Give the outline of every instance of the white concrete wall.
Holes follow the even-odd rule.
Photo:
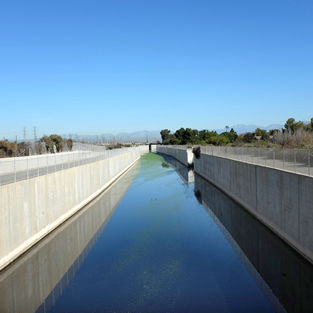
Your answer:
[[[47,154],[28,156],[22,157],[0,158],[0,175],[21,171],[30,170],[38,168],[52,166],[64,163],[68,163],[89,158],[93,155],[91,151],[74,151],[72,152],[64,152],[52,154]]]
[[[239,203],[304,256],[313,263],[313,178],[308,176],[303,175],[229,159],[205,154],[201,154],[200,159],[194,159],[194,168],[195,172],[211,182],[230,196]]]
[[[63,170],[10,184],[0,186],[0,269],[3,268],[75,213],[89,202],[116,179],[133,164],[137,161],[142,154],[148,152],[148,146],[143,146],[135,149],[131,148],[104,160],[99,161]]]
[[[247,268],[267,297],[276,308],[277,312],[313,312],[313,304],[311,295],[313,294],[313,270],[312,265],[307,262],[302,258],[298,257],[294,250],[284,243],[266,227],[224,193],[202,178],[198,175],[195,175],[195,192],[199,200],[219,227],[244,263]],[[280,309],[281,305],[285,307],[286,311]],[[290,299],[297,299],[297,301],[290,301]],[[281,304],[279,305],[278,298]]]
[[[192,149],[188,149],[185,147],[181,147],[157,145],[156,148],[156,152],[162,153],[173,157],[179,161],[183,164],[187,166],[193,163],[193,156]]]
[[[75,144],[76,149],[81,149],[76,151],[47,154],[18,157],[0,158],[0,177],[5,174],[47,167],[63,164],[65,169],[67,163],[78,163],[85,160],[104,159],[118,154],[122,151],[127,151],[128,148],[124,148],[109,150],[102,146],[97,146],[86,144]],[[86,149],[90,148],[90,150]]]
[[[0,273],[0,312],[22,313],[44,312],[48,312],[72,278],[82,263],[95,242],[101,234],[103,230],[113,213],[115,209],[135,177],[139,167],[136,166],[124,175],[97,199],[83,209],[43,240],[26,254],[20,258],[7,270]],[[42,310],[38,309],[41,305]]]

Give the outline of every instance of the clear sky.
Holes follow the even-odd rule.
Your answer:
[[[21,134],[24,126],[31,130],[35,125],[40,133],[65,133],[96,134],[111,132],[187,127],[212,129],[237,124],[251,124],[266,125],[274,123],[282,123],[290,116],[307,121],[313,114],[313,1],[309,0],[218,0],[214,1],[206,0],[141,0],[81,1],[77,0],[29,1],[0,1],[0,106],[1,110],[0,137]]]

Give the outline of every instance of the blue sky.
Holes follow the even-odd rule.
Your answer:
[[[0,136],[21,135],[24,125],[31,131],[33,126],[37,127],[39,133],[65,133],[96,134],[111,132],[187,127],[212,129],[237,124],[252,124],[265,125],[284,122],[290,116],[307,121],[313,114],[313,1],[306,0],[214,1],[153,0],[69,1],[12,1],[1,1],[0,8],[0,103],[1,113]]]

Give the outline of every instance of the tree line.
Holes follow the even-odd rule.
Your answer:
[[[226,126],[226,131],[219,134],[215,131],[191,129],[192,128],[180,128],[173,133],[168,129],[164,129],[160,132],[162,140],[162,144],[167,145],[216,145],[220,146],[225,145],[231,145],[235,146],[239,145],[262,146],[274,146],[297,147],[302,147],[313,148],[313,118],[311,118],[310,122],[297,121],[293,118],[289,118],[282,129],[273,129],[268,131],[264,129],[257,128],[254,132],[249,132],[242,134],[238,134],[232,127],[229,131],[229,126]]]
[[[6,139],[0,141],[0,157],[7,157],[28,156],[33,154],[37,154],[52,153],[61,152],[65,150],[68,151],[72,151],[73,143],[72,139],[67,139],[60,136],[56,134],[53,134],[49,136],[44,136],[37,141],[29,142],[24,142],[10,141]]]
[[[209,144],[218,145],[225,145],[233,142],[238,138],[238,134],[232,129],[228,132],[224,132],[219,134],[215,131],[204,130],[200,130],[188,128],[181,128],[177,130],[172,135],[171,130],[165,129],[160,132],[162,140],[162,144],[169,145],[167,144],[174,145],[184,145],[191,144],[196,145],[194,144],[205,145]]]

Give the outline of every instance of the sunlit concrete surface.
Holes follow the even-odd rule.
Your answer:
[[[158,145],[154,148],[156,153],[157,152],[165,154],[173,157],[179,161],[186,166],[192,165],[193,161],[193,156],[192,149],[187,149],[187,147],[183,146],[166,146]]]
[[[4,158],[0,158],[0,185],[3,185],[26,179],[48,174],[57,171],[97,161],[117,155],[124,151],[127,151],[127,148],[123,148],[111,150],[107,150],[103,147],[94,146],[86,144],[79,145],[80,149],[91,149],[89,150],[82,150],[70,152],[65,152],[49,154],[37,155],[22,157]]]
[[[138,160],[142,154],[148,152],[148,146],[141,146],[143,147],[131,148],[117,152],[105,159],[65,169],[48,174],[35,177],[0,186],[0,269],[3,268],[58,226],[67,219],[92,200]]]
[[[210,155],[202,154],[199,160],[195,158],[194,163],[195,172],[207,179],[223,190],[250,211],[269,227],[312,262],[313,258],[313,178],[311,177],[276,169]]]
[[[4,271],[0,273],[0,312],[22,313],[46,312],[55,302],[82,263],[103,229],[106,225],[117,206],[120,201],[135,177],[139,167],[136,165],[124,175],[98,198],[87,206],[39,243]]]
[[[310,176],[313,176],[313,150],[307,149],[280,149],[258,148],[248,147],[250,148],[230,147],[201,146],[201,153],[235,160],[258,165],[297,173]]]
[[[193,157],[195,173],[199,174],[225,192],[253,214],[273,231],[311,262],[313,261],[313,177],[290,171],[257,164],[249,162],[250,158],[238,160],[233,159],[231,155],[224,153],[223,156],[209,154],[209,148],[202,150],[200,158]],[[156,151],[162,153],[172,156],[186,165],[187,153],[186,147],[176,147],[156,146]],[[286,161],[284,163],[286,167]]]

